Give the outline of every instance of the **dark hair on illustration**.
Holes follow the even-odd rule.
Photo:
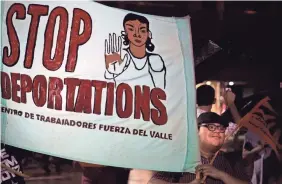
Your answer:
[[[149,28],[149,22],[147,18],[146,17],[131,13],[127,14],[124,18],[123,23],[124,30],[125,28],[125,24],[127,21],[131,21],[138,20],[142,23],[147,24],[147,29],[148,33],[150,31]],[[154,51],[155,46],[154,45],[151,41],[151,39],[149,36],[146,42],[146,49],[151,52]],[[124,38],[123,44],[127,46],[128,44],[129,46],[129,42],[130,42],[127,35],[124,31],[121,32],[123,40]]]

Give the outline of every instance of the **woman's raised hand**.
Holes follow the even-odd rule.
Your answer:
[[[109,39],[107,40],[106,38],[105,43],[105,60],[106,68],[109,72],[110,73],[114,74],[118,74],[122,72],[124,67],[127,62],[128,58],[128,54],[127,53],[125,54],[123,60],[121,57],[122,44],[122,40],[121,36],[118,36],[118,39],[115,33],[111,34],[113,35],[109,34]]]

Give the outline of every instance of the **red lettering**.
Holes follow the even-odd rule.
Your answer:
[[[45,105],[46,101],[46,96],[47,82],[45,76],[41,75],[36,75],[33,81],[33,93],[32,93],[34,104],[38,107],[43,107]]]
[[[27,68],[31,68],[33,63],[34,55],[34,48],[35,50],[37,36],[40,19],[41,16],[45,16],[48,15],[49,8],[48,6],[32,4],[28,6],[28,14],[31,15],[31,19],[27,41],[25,57],[24,63],[24,67]]]
[[[54,109],[54,99],[55,101],[55,109],[58,110],[62,110],[62,99],[61,92],[63,89],[63,81],[60,79],[56,77],[50,77],[49,80],[48,98],[48,101],[47,108]]]
[[[20,98],[17,93],[18,93],[18,90],[19,92],[21,88],[20,85],[16,82],[18,82],[19,79],[20,81],[20,74],[18,73],[11,73],[12,90],[12,100],[15,102],[20,103]]]
[[[112,116],[113,114],[114,97],[114,90],[115,84],[113,83],[107,83],[107,96],[106,100],[105,115],[108,116]]]
[[[75,108],[75,112],[82,112],[90,114],[91,112],[91,108],[92,90],[92,84],[90,80],[81,80],[81,81],[78,92]]]
[[[167,123],[168,118],[166,108],[162,102],[161,100],[166,100],[166,94],[162,89],[158,88],[153,88],[151,92],[151,101],[153,105],[156,109],[151,109],[151,118],[154,124],[159,125],[163,125]]]
[[[26,18],[26,9],[24,5],[23,4],[15,3],[9,9],[7,13],[6,21],[7,29],[7,33],[9,41],[10,47],[10,56],[8,53],[8,48],[6,45],[3,49],[3,57],[2,62],[7,66],[13,66],[16,64],[17,64],[20,54],[20,45],[18,36],[12,21],[13,17],[13,16],[16,12],[16,19],[18,19],[22,20]]]
[[[68,13],[66,9],[62,7],[55,7],[50,14],[46,28],[45,33],[43,59],[43,65],[44,65],[46,69],[53,71],[57,70],[61,67],[64,57],[65,45],[67,33],[68,25]],[[51,54],[53,43],[54,31],[56,23],[56,21],[58,17],[60,18],[59,27],[56,44],[56,48],[55,53],[52,60]]]
[[[100,81],[94,80],[93,79],[92,84],[95,88],[94,106],[94,108],[93,113],[96,114],[100,115],[101,113],[101,104],[103,87],[104,89],[107,85],[108,84],[104,81]]]
[[[6,99],[10,99],[11,97],[11,85],[10,78],[8,74],[4,72],[1,72],[1,88],[2,98]]]
[[[150,121],[150,88],[147,86],[143,86],[143,93],[140,86],[135,86],[135,107],[134,118],[136,119],[140,119],[141,117],[141,112],[144,121]]]
[[[70,34],[70,41],[68,55],[66,67],[66,71],[69,72],[74,72],[76,66],[77,60],[78,50],[79,46],[80,46],[84,44],[90,39],[92,32],[92,22],[91,17],[88,13],[81,9],[75,8],[73,12],[72,26]],[[80,35],[80,29],[81,21],[83,21],[84,28],[82,33]]]
[[[32,88],[32,78],[31,80],[30,76],[23,74],[22,74],[20,79],[21,87],[21,103],[25,103],[27,102],[26,98],[26,94],[27,92],[31,92]]]
[[[121,118],[128,118],[132,114],[133,108],[133,93],[131,88],[128,84],[122,83],[118,85],[116,92],[116,107],[117,115]],[[123,92],[125,96],[124,109],[123,108]]]
[[[74,112],[74,98],[76,87],[79,86],[80,82],[80,80],[76,78],[65,78],[64,82],[67,87],[65,88],[67,88],[66,95],[66,111],[69,111]]]

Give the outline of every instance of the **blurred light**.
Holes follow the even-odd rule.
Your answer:
[[[253,15],[257,13],[255,10],[245,10],[244,13],[246,14]]]
[[[137,4],[143,6],[147,4],[144,2],[137,2],[139,3]]]
[[[234,84],[234,82],[230,81],[229,84],[229,86],[233,86]]]
[[[211,85],[211,81],[207,81],[206,83],[207,85]]]

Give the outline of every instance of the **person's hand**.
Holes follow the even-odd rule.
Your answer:
[[[212,178],[221,180],[222,174],[223,172],[217,169],[211,165],[207,164],[202,164],[204,165],[200,165],[196,168],[197,172],[198,172],[202,173],[204,177],[207,176],[212,177]]]
[[[201,184],[201,180],[200,179],[196,179],[191,182],[188,184]]]
[[[233,104],[235,100],[236,96],[233,92],[229,90],[230,91],[226,91],[225,96],[225,100],[227,104],[228,105]]]
[[[127,62],[128,58],[128,54],[125,54],[123,60],[121,57],[122,43],[122,39],[119,35],[118,38],[118,40],[115,33],[114,32],[112,36],[110,33],[108,40],[105,40],[105,60],[106,68],[110,73],[117,74],[121,73],[124,67]]]
[[[260,147],[265,148],[271,148],[269,144],[267,142],[263,141],[259,141],[258,144]]]
[[[266,142],[260,141],[259,141],[257,146],[254,148],[256,150],[256,154],[257,153],[261,151],[267,146]]]
[[[267,144],[266,143],[265,141],[259,140],[258,142],[258,146],[259,145],[263,147]]]

